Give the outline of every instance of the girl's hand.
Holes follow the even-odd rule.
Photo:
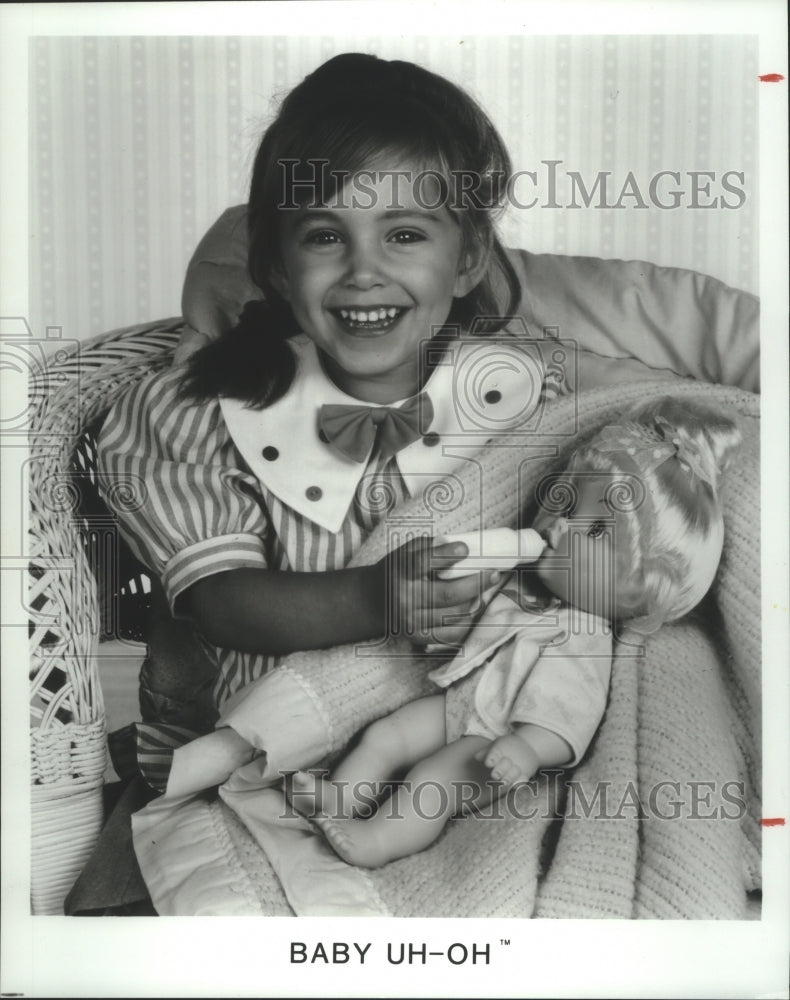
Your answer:
[[[387,555],[382,562],[386,577],[387,597],[387,634],[405,636],[420,645],[436,643],[455,644],[460,642],[495,591],[501,575],[496,571],[486,571],[451,580],[440,580],[436,573],[468,555],[468,547],[462,542],[435,545],[430,537],[412,540]]]
[[[538,754],[524,738],[516,733],[511,733],[496,739],[476,754],[475,758],[491,770],[492,777],[510,786],[518,782],[529,780],[536,772],[540,764]]]

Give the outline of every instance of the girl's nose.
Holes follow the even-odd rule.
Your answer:
[[[367,244],[360,243],[351,245],[348,251],[346,273],[344,277],[344,284],[349,287],[354,287],[362,289],[369,289],[386,283],[376,248]]]

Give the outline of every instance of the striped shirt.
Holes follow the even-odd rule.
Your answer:
[[[384,461],[374,454],[367,465],[340,531],[334,534],[285,505],[250,472],[228,433],[218,402],[191,404],[177,398],[182,372],[174,369],[152,376],[135,386],[109,413],[99,439],[100,484],[105,494],[113,484],[126,483],[143,502],[123,511],[121,531],[136,556],[161,578],[172,609],[178,614],[178,597],[198,580],[215,573],[246,567],[283,571],[318,572],[344,568],[371,531],[407,494],[394,457]],[[278,661],[272,656],[206,646],[219,671],[215,694],[218,706],[237,690],[263,675]]]

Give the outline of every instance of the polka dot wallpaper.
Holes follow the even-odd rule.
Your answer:
[[[484,105],[505,137],[518,174],[502,227],[507,243],[535,250],[644,260],[702,270],[738,287],[757,291],[757,43],[751,36],[370,36],[206,37],[39,37],[31,39],[30,321],[34,332],[56,325],[67,338],[85,338],[116,327],[178,314],[183,271],[201,234],[226,206],[244,201],[257,139],[285,92],[325,59],[347,50],[417,61],[462,85]]]

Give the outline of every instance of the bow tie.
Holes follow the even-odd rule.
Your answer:
[[[383,457],[389,457],[419,438],[433,420],[433,407],[428,396],[423,393],[408,400],[399,408],[360,405],[326,404],[321,407],[318,420],[320,429],[328,442],[344,456],[356,462],[364,462],[376,442]]]

